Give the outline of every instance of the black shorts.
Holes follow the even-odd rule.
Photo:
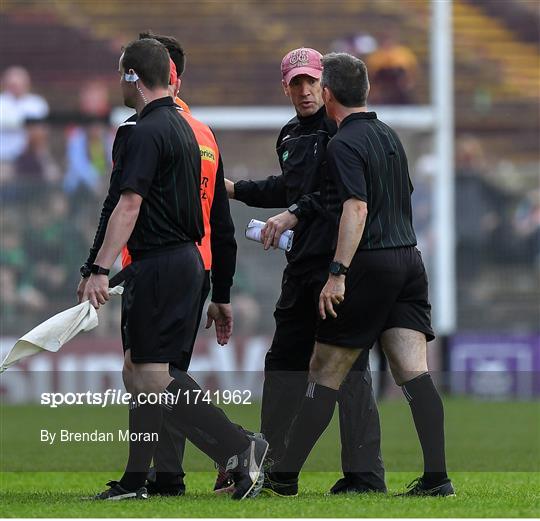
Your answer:
[[[190,351],[198,322],[200,304],[205,272],[201,257],[194,243],[185,243],[174,249],[154,255],[150,254],[132,263],[130,275],[126,280],[122,300],[122,337],[124,350],[131,349],[131,360],[135,363],[181,363],[185,353]]]
[[[274,314],[276,328],[272,343],[265,359],[265,371],[291,371],[304,372],[309,370],[309,364],[314,347],[319,313],[318,308],[319,296],[328,276],[328,269],[326,268],[313,270],[311,274],[300,276],[291,275],[286,270],[283,277],[281,292]],[[354,369],[358,371],[365,371],[368,365],[369,353],[364,356],[360,357],[355,364]]]
[[[428,283],[426,273],[420,253],[414,246],[390,249],[372,250],[360,250],[355,254],[345,281],[345,301],[334,308],[338,316],[334,319],[327,314],[326,320],[319,320],[317,332],[317,342],[344,347],[370,349],[384,330],[398,327],[423,332],[429,342],[435,338],[431,325],[431,308],[428,298]]]
[[[181,371],[187,372],[188,371],[193,351],[205,304],[211,288],[210,277],[210,271],[205,271],[203,286],[199,303],[199,306],[197,314],[197,320],[190,348],[182,353],[182,357],[180,361],[176,361],[171,365],[175,368]]]

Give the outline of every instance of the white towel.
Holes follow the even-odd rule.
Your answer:
[[[21,359],[34,355],[43,351],[56,352],[66,343],[82,331],[88,331],[98,326],[98,318],[96,310],[88,300],[55,315],[33,329],[18,340],[2,362],[0,369],[0,374]],[[121,285],[109,289],[109,295],[121,295],[124,289]]]

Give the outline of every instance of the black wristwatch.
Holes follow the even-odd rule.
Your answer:
[[[110,270],[102,267],[96,264],[92,264],[90,268],[91,273],[93,274],[100,275],[104,275],[108,276],[110,272]]]
[[[329,274],[337,276],[342,275],[346,275],[349,270],[350,269],[339,262],[335,261],[331,261],[329,269]]]
[[[84,263],[80,268],[80,274],[82,278],[88,278],[91,274],[92,273],[90,267],[87,263]]]
[[[287,210],[298,218],[300,217],[300,209],[296,203],[293,203]]]

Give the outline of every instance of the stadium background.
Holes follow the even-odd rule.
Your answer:
[[[279,110],[293,116],[280,87],[279,60],[289,49],[305,45],[327,52],[347,50],[369,61],[385,41],[401,46],[396,55],[413,55],[417,65],[405,65],[406,88],[400,76],[381,77],[379,88],[372,86],[373,105],[384,115],[410,108],[411,120],[397,128],[406,146],[414,189],[415,226],[428,270],[432,271],[435,250],[445,238],[435,235],[433,196],[438,167],[433,151],[433,131],[414,124],[430,101],[430,3],[426,1],[265,1],[260,0],[143,2],[80,0],[21,1],[3,0],[0,9],[0,73],[12,66],[22,66],[31,74],[32,92],[43,97],[50,107],[47,118],[24,122],[7,117],[10,108],[2,101],[2,132],[26,132],[29,146],[16,157],[1,160],[0,346],[3,354],[19,336],[54,313],[74,304],[79,265],[84,261],[93,236],[110,171],[110,148],[116,126],[123,118],[117,70],[120,47],[147,29],[176,36],[187,50],[187,66],[180,95],[197,112],[211,115],[213,107],[229,108],[240,117],[246,107],[260,107],[268,117]],[[517,411],[510,400],[528,400],[539,394],[540,348],[540,230],[539,147],[540,56],[538,3],[533,0],[454,0],[453,9],[455,207],[456,327],[432,346],[429,355],[447,394],[477,395],[466,399],[474,411],[483,409],[477,398],[509,401],[507,410]],[[214,385],[225,385],[237,371],[260,371],[273,329],[272,311],[278,295],[284,258],[281,252],[263,252],[260,246],[245,240],[242,230],[251,217],[263,219],[273,214],[231,202],[239,252],[234,291],[235,335],[228,349],[217,348],[212,334],[201,332],[192,369],[199,371],[222,371]],[[112,301],[100,314],[100,328],[75,340],[57,355],[34,357],[0,381],[2,404],[30,403],[44,390],[82,390],[90,384],[85,373],[105,371],[110,377],[91,381],[98,388],[121,383],[117,371],[121,365],[118,301]],[[274,147],[278,130],[259,121],[215,128],[229,179],[259,178],[278,173]],[[538,406],[515,412],[531,439],[538,435]],[[392,399],[398,390],[391,383],[378,398]],[[531,465],[537,469],[539,449],[535,444]],[[526,453],[514,469],[527,470]],[[376,354],[372,362],[376,380],[380,382]],[[489,423],[492,435],[503,426]],[[261,380],[250,379],[256,393]]]

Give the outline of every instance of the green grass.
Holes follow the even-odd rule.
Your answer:
[[[40,441],[40,429],[55,431],[62,429],[81,431],[114,431],[127,428],[127,409],[123,407],[61,407],[54,409],[33,405],[29,406],[0,406],[0,471],[70,471],[115,472],[122,468],[127,456],[127,444],[122,442],[104,443],[57,443],[48,446]],[[447,455],[449,467],[452,471],[500,471],[519,472],[540,471],[540,404],[533,402],[496,402],[450,398],[445,398]],[[382,401],[379,407],[382,427],[382,449],[388,471],[421,472],[421,454],[409,408],[405,400]],[[340,471],[340,451],[338,421],[336,413],[333,421],[309,458],[305,470],[314,471]],[[248,406],[225,407],[230,418],[248,428],[256,430],[260,415],[259,404]],[[186,455],[186,469],[193,471],[208,471],[213,468],[207,457],[192,447],[188,447]]]
[[[39,441],[40,429],[111,430],[126,427],[127,419],[126,408],[65,407],[52,410],[37,406],[1,406],[0,414],[0,517],[538,517],[540,513],[540,404],[533,402],[490,402],[466,399],[445,398],[448,466],[458,494],[456,498],[400,498],[377,495],[337,497],[323,495],[340,475],[340,446],[336,417],[319,442],[302,475],[299,498],[262,497],[238,503],[211,493],[215,472],[208,458],[188,445],[185,461],[188,493],[184,498],[166,499],[154,498],[145,502],[98,503],[81,499],[104,489],[105,481],[119,478],[126,456],[126,446],[122,443],[64,444],[46,445]],[[421,454],[407,404],[404,400],[381,402],[382,448],[387,470],[387,483],[391,493],[404,490],[405,485],[421,473]],[[231,418],[249,428],[257,428],[259,407],[255,406],[227,408]]]
[[[210,491],[215,474],[207,472],[189,473],[187,480],[188,494],[180,498],[153,498],[146,501],[98,502],[81,499],[98,491],[111,476],[103,473],[6,473],[1,477],[0,516],[5,517],[292,517],[509,517],[538,517],[540,513],[538,502],[540,495],[540,481],[537,473],[455,473],[453,477],[457,490],[457,496],[452,498],[399,498],[388,495],[371,495],[339,497],[323,495],[340,475],[336,473],[310,472],[302,476],[300,494],[297,498],[259,497],[241,502],[235,502],[226,497],[216,497]],[[388,484],[392,492],[400,490],[415,475],[408,473],[389,473]]]

